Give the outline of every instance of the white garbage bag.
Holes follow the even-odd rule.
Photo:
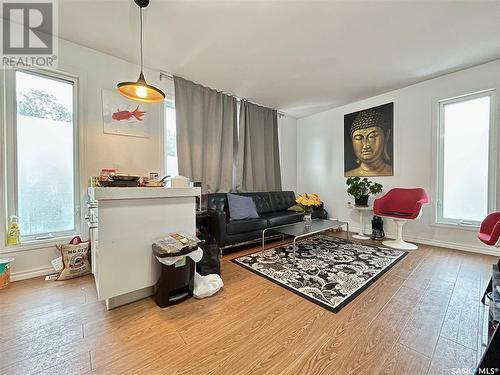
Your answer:
[[[202,276],[195,271],[194,280],[194,289],[193,293],[194,297],[199,299],[204,298],[211,296],[220,290],[223,286],[223,282],[220,276],[216,274],[211,274],[204,276]]]
[[[157,256],[156,257],[159,262],[168,266],[169,266],[175,263],[179,260],[181,260],[184,256],[189,257],[196,263],[200,261],[202,259],[203,255],[203,251],[200,247],[196,249],[191,252],[181,256],[173,256],[165,257],[161,258]]]

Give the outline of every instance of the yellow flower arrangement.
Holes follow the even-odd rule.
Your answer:
[[[296,201],[301,207],[305,213],[311,213],[314,206],[315,207],[319,206],[323,203],[322,202],[318,194],[310,194],[306,193],[297,197]]]

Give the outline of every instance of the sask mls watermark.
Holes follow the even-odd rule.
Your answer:
[[[27,67],[34,66],[57,67],[57,48],[58,44],[57,33],[57,4],[56,0],[33,0],[29,1],[9,0],[1,0],[1,4],[2,36],[1,40],[2,64],[5,67]]]

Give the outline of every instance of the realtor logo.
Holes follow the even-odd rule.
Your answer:
[[[55,16],[57,9],[57,4],[53,1],[45,0],[26,2],[11,0],[4,0],[2,3],[2,62],[4,66],[54,66],[54,60],[56,60],[56,49],[57,39],[55,36],[57,31],[56,28]]]

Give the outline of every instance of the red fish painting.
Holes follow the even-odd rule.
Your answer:
[[[141,121],[143,120],[143,116],[147,113],[144,111],[140,111],[139,109],[139,105],[135,110],[131,112],[127,110],[121,110],[117,109],[117,112],[112,113],[112,119],[115,120],[119,121],[124,120],[130,120],[133,116],[136,120]]]

